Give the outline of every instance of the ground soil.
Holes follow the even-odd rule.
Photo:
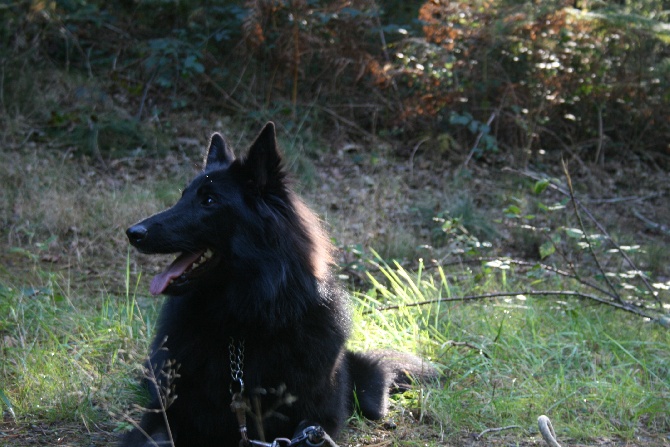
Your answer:
[[[381,425],[369,423],[366,427],[359,425],[346,429],[342,435],[339,445],[343,447],[353,447],[366,446],[375,447],[398,446],[418,446],[437,445],[447,447],[539,447],[548,445],[538,433],[533,434],[497,432],[482,435],[475,433],[463,433],[458,436],[450,435],[447,442],[444,435],[427,425],[421,425],[415,422],[404,421],[390,428],[389,424]],[[113,446],[118,442],[119,436],[112,425],[88,425],[72,423],[17,423],[7,420],[0,423],[0,447],[15,446],[19,447],[40,446],[91,447]],[[558,439],[562,447],[670,447],[670,437],[666,434],[654,434],[644,433],[631,440],[601,437],[584,442],[567,439]]]

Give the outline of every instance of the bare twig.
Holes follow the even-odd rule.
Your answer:
[[[429,140],[431,138],[427,137],[424,137],[426,138],[421,139],[414,147],[409,159],[410,178],[413,178],[413,170],[414,158],[416,153],[422,144]]]
[[[443,348],[445,346],[464,346],[479,352],[481,355],[488,359],[490,359],[490,355],[483,350],[484,349],[468,342],[458,342],[453,340],[449,340],[443,344]]]
[[[479,143],[485,132],[482,130],[478,134],[473,146],[471,150],[463,164],[463,168],[466,168],[468,164],[479,144]],[[496,114],[495,110],[490,116],[486,124],[490,129],[491,124],[495,118]]]
[[[639,270],[634,262],[630,258],[624,250],[622,250],[620,245],[615,241],[604,227],[582,203],[577,199],[575,197],[573,203],[576,203],[581,211],[587,216],[596,227],[607,239],[617,251],[635,271]],[[640,278],[649,292],[656,298],[657,304],[660,308],[662,304],[656,295],[655,290],[644,275],[639,275]],[[546,176],[540,176],[534,173],[526,171],[518,171],[510,169],[512,171],[536,180],[541,180],[546,178]],[[548,187],[564,195],[569,197],[571,196],[569,192],[554,183],[550,182]]]
[[[324,439],[326,443],[329,447],[339,447],[337,443],[329,436],[327,432],[324,431],[323,436],[324,434]]]
[[[207,82],[225,98],[223,105],[227,106],[230,110],[237,111],[243,111],[245,110],[244,106],[237,101],[224,89],[215,81],[211,77],[205,73],[201,74]]]
[[[556,268],[556,267],[538,262],[531,262],[517,259],[493,257],[479,257],[475,258],[448,262],[441,261],[438,263],[425,266],[426,270],[432,267],[453,265],[457,264],[486,262],[495,261],[500,261],[507,264],[531,268],[538,266],[542,269],[555,274],[576,280],[581,284],[613,298],[615,298],[615,296],[605,289],[581,277],[574,272],[570,272]]]
[[[541,132],[545,133],[552,137],[561,145],[563,150],[569,154],[574,159],[578,161],[578,162],[585,171],[588,169],[581,158],[575,153],[572,147],[568,146],[568,144],[562,140],[560,136],[548,128],[542,126],[538,126],[538,133]]]
[[[666,235],[670,235],[670,227],[652,221],[644,216],[637,210],[633,209],[633,213],[637,218],[641,220],[650,228],[665,234]]]
[[[134,419],[127,415],[124,415],[124,419],[128,422],[142,434],[148,441],[152,446],[157,447],[161,447]],[[174,444],[169,444],[172,445]]]
[[[622,299],[613,285],[601,264],[599,259],[594,250],[582,219],[577,202],[574,195],[574,191],[569,171],[567,165],[563,159],[562,162],[562,168],[567,182],[570,199],[581,230],[590,253],[598,269],[602,275],[607,285],[614,295],[614,299],[619,303],[623,303]]]
[[[342,116],[333,110],[327,107],[320,107],[319,109],[324,112],[325,112],[333,117],[337,120],[362,134],[374,140],[376,137],[374,134],[360,127],[357,123]]]
[[[616,308],[622,310],[656,321],[657,317],[651,315],[644,312],[645,310],[623,302],[616,302],[596,295],[574,291],[540,291],[530,290],[528,291],[504,292],[443,298],[434,299],[417,302],[383,306],[364,311],[363,315],[389,310],[427,305],[444,302],[465,301],[506,297],[525,296],[565,296],[589,299],[602,304],[606,304]]]
[[[165,426],[165,432],[153,433],[147,433],[140,425],[127,415],[123,416],[154,446],[165,445],[174,446],[174,441],[167,415],[167,409],[177,397],[173,392],[172,383],[180,375],[176,372],[180,365],[175,365],[173,361],[167,361],[163,366],[159,373],[165,376],[165,384],[161,383],[156,375],[155,366],[152,366],[149,357],[144,373],[151,386],[155,387],[160,408],[150,409],[144,409],[144,411],[158,413],[162,415]],[[159,349],[168,349],[163,346],[167,340],[167,335],[160,345]],[[161,439],[164,435],[168,436],[166,440]],[[158,435],[158,439],[153,438]]]
[[[159,401],[161,407],[160,411],[163,417],[170,445],[174,445],[174,442],[169,422],[167,416],[167,407],[171,404],[169,393],[169,382],[163,390],[163,395],[159,397],[158,401]],[[159,387],[158,383],[152,368],[152,377],[150,380],[154,381],[155,386]]]
[[[140,101],[140,105],[137,114],[136,119],[138,122],[141,120],[142,116],[147,95],[152,83],[160,70],[159,66],[158,64],[150,77],[145,84],[143,90],[142,97]]]
[[[597,145],[596,152],[594,160],[594,163],[598,163],[602,167],[604,167],[604,160],[605,158],[603,150],[604,146],[604,141],[605,137],[604,135],[603,124],[602,107],[599,106],[597,110],[598,122],[598,136],[599,134]]]
[[[503,427],[491,428],[487,429],[476,435],[474,435],[475,440],[480,440],[485,434],[490,433],[513,429],[522,429],[522,427],[518,425],[511,425]]]
[[[586,200],[585,202],[592,204],[615,203],[632,201],[633,202],[643,201],[664,195],[661,193],[654,193],[642,197],[638,196],[618,197],[611,198],[607,199],[594,199]]]

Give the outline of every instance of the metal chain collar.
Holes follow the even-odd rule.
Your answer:
[[[243,374],[245,345],[243,339],[236,341],[231,335],[229,346],[230,371],[231,375],[230,391],[232,398],[231,405],[231,409],[236,416],[241,439],[240,444],[241,447],[292,447],[303,445],[310,447],[322,447],[326,440],[330,447],[338,447],[320,426],[310,426],[304,429],[299,435],[292,439],[284,438],[276,438],[272,443],[249,439],[246,423],[246,412],[248,408],[243,396],[244,390]],[[239,384],[239,391],[233,388],[235,384]]]
[[[229,350],[230,368],[231,378],[230,391],[231,395],[235,394],[236,392],[243,393],[244,389],[243,375],[244,361],[244,339],[240,340],[236,343],[234,338],[230,336]],[[239,390],[234,390],[233,386],[235,383],[239,384]]]

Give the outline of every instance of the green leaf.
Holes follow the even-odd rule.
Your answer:
[[[544,243],[539,247],[539,252],[541,259],[544,259],[549,256],[555,252],[555,246],[553,242],[552,241],[548,241]]]
[[[519,217],[521,213],[521,209],[517,206],[515,205],[511,205],[504,209],[503,212],[506,217],[515,218]]]
[[[469,124],[472,120],[472,116],[466,113],[466,114],[462,115],[458,114],[452,114],[450,118],[450,124],[461,125],[465,125]]]
[[[548,186],[549,184],[549,180],[547,179],[543,179],[538,181],[534,184],[534,185],[532,190],[534,194],[538,195],[542,193]]]
[[[368,15],[361,11],[361,10],[349,7],[345,7],[340,10],[340,13],[344,15],[348,15],[351,17],[357,17],[363,15]]]
[[[577,239],[581,239],[584,237],[584,233],[579,229],[575,228],[565,228],[566,235],[571,238]]]
[[[187,56],[184,60],[184,69],[198,73],[203,73],[205,69],[203,65],[198,61],[196,55],[191,54]]]

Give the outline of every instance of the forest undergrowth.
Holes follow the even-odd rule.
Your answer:
[[[161,300],[148,296],[148,280],[164,261],[131,252],[123,230],[139,218],[171,205],[200,166],[209,134],[219,130],[238,150],[266,120],[274,120],[298,191],[323,220],[337,250],[337,273],[352,295],[356,331],[350,345],[356,349],[393,347],[420,353],[444,372],[440,384],[394,396],[390,418],[379,424],[352,416],[341,445],[468,446],[545,445],[536,426],[540,414],[550,417],[562,446],[670,446],[670,190],[668,158],[670,54],[667,13],[659,0],[599,2],[477,0],[472,2],[322,1],[105,2],[93,0],[43,2],[24,0],[0,5],[0,17],[7,26],[0,33],[0,365],[0,446],[57,445],[77,446],[110,445],[137,417],[138,381]]]

